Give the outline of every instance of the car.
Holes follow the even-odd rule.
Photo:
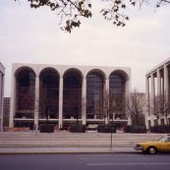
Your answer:
[[[134,148],[137,151],[142,151],[144,153],[155,154],[159,152],[170,152],[170,135],[167,135],[163,136],[159,139],[157,141],[145,142],[137,143]]]

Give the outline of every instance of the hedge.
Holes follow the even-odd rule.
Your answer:
[[[86,131],[86,125],[71,125],[69,129],[70,132],[77,133],[85,133]]]
[[[146,126],[136,126],[128,125],[124,127],[124,132],[127,133],[146,133],[147,131]]]
[[[40,133],[53,133],[54,131],[55,125],[53,124],[43,124],[41,125],[40,126]]]
[[[110,132],[115,133],[116,133],[116,126],[114,125],[108,124],[106,125],[98,125],[97,130],[97,132],[102,133],[112,133]]]
[[[154,133],[170,133],[170,125],[158,125],[156,126],[152,126],[150,129],[151,132]]]

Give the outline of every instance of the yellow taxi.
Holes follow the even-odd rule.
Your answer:
[[[142,151],[143,153],[156,154],[158,152],[170,152],[170,135],[165,135],[167,136],[162,136],[161,138],[156,141],[147,142],[137,143],[134,148],[134,149],[138,151]]]

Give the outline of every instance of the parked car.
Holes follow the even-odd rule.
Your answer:
[[[138,151],[142,151],[143,153],[156,154],[158,152],[170,152],[170,135],[166,135],[164,136],[163,136],[159,139],[156,141],[147,142],[137,143],[134,148],[134,149]]]

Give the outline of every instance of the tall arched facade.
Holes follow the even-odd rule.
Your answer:
[[[103,111],[106,93],[110,94],[109,95],[108,101],[113,104],[114,103],[114,121],[118,123],[127,122],[124,106],[125,98],[129,96],[130,86],[130,68],[124,67],[120,68],[114,67],[104,67],[82,66],[49,65],[23,64],[13,64],[12,89],[10,119],[10,127],[30,127],[30,129],[36,129],[48,119],[49,122],[57,125],[61,128],[67,127],[70,125],[78,122],[85,125],[102,123],[105,120],[106,116]]]

